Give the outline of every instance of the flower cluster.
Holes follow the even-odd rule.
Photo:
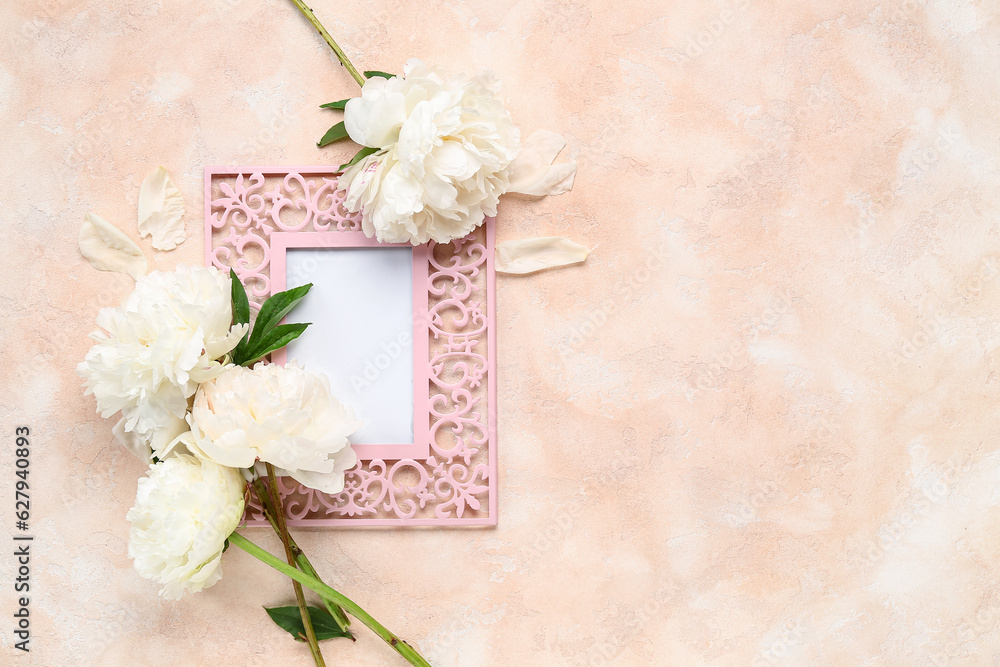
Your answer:
[[[347,613],[360,620],[413,666],[430,667],[420,654],[349,599],[326,585],[290,536],[274,476],[283,475],[330,495],[343,491],[345,473],[358,462],[348,438],[360,427],[351,410],[331,395],[328,378],[308,372],[294,362],[280,367],[261,360],[301,334],[307,325],[280,323],[312,285],[272,295],[261,307],[251,328],[248,296],[232,271],[228,277],[214,268],[178,267],[175,271],[146,273],[148,264],[140,248],[125,233],[95,214],[88,212],[78,237],[81,254],[98,270],[124,272],[136,278],[135,289],[122,306],[100,310],[96,342],[77,369],[102,416],[122,415],[111,432],[127,449],[150,467],[138,483],[135,505],[126,515],[131,527],[128,551],[140,576],[160,583],[162,597],[173,599],[211,587],[222,578],[222,556],[230,543],[293,579],[297,607],[266,609],[273,622],[308,645],[317,667],[324,665],[319,640],[353,637]],[[338,182],[348,211],[361,213],[363,233],[384,243],[447,243],[467,236],[496,213],[500,197],[509,192],[535,197],[565,193],[574,183],[576,163],[553,163],[566,143],[557,133],[540,131],[523,138],[498,95],[500,86],[490,71],[470,77],[452,76],[412,58],[398,76],[377,71],[358,72],[303,0],[291,0],[330,46],[361,89],[360,96],[322,105],[344,112],[344,120],[329,128],[319,146],[350,138],[362,147],[344,166]],[[138,232],[160,250],[170,251],[187,238],[181,193],[162,166],[144,180],[138,203]],[[560,237],[505,242],[498,250],[496,271],[522,274],[585,261],[588,249]],[[248,482],[286,550],[283,562],[236,532],[249,495]],[[306,605],[303,585],[321,597],[325,609]]]
[[[122,415],[113,432],[121,443],[151,467],[139,482],[136,503],[126,516],[131,524],[129,554],[141,576],[161,583],[164,598],[178,599],[183,591],[198,592],[221,579],[221,556],[226,540],[236,528],[243,513],[247,479],[252,479],[258,466],[270,464],[305,485],[331,494],[343,490],[345,472],[357,463],[348,438],[360,425],[350,410],[331,395],[328,378],[308,372],[294,362],[283,367],[261,362],[249,368],[234,363],[233,354],[256,343],[231,295],[246,296],[241,287],[215,268],[181,266],[172,272],[153,272],[138,279],[135,289],[122,306],[101,310],[93,339],[97,341],[77,369],[104,418],[120,411]]]

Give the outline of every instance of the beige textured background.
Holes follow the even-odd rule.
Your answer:
[[[662,2],[470,1],[351,3],[315,0],[316,11],[360,67],[397,70],[410,55],[466,72],[491,66],[504,82],[508,105],[524,132],[547,127],[564,133],[581,168],[572,194],[538,202],[508,199],[500,217],[500,238],[562,234],[599,248],[585,266],[499,284],[501,519],[497,530],[418,532],[313,532],[300,538],[328,579],[422,649],[435,665],[993,665],[1000,659],[998,391],[1000,278],[998,71],[1000,10],[993,0],[844,1],[672,0]],[[308,652],[274,628],[259,607],[289,600],[289,586],[242,553],[227,553],[224,580],[209,592],[170,605],[130,569],[125,518],[142,467],[116,446],[73,372],[99,307],[119,302],[131,280],[90,269],[74,243],[84,212],[94,210],[132,234],[139,183],[156,164],[166,165],[185,192],[190,238],[177,252],[158,253],[142,242],[156,269],[202,260],[202,168],[213,163],[338,164],[349,147],[319,151],[313,143],[333,116],[316,105],[354,93],[354,84],[287,0],[3,0],[0,17],[0,237],[4,279],[0,281],[1,497],[11,504],[12,428],[25,423],[34,429],[32,654],[12,651],[11,557],[0,557],[3,662],[55,665],[309,664]],[[357,643],[327,644],[329,664],[400,665],[386,646],[362,629]],[[0,525],[12,531],[12,507],[2,507]]]

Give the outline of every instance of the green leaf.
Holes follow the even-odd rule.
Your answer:
[[[313,285],[310,283],[303,286],[277,293],[268,298],[263,304],[259,312],[248,344],[250,348],[257,348],[261,339],[272,329],[277,326],[281,319],[304,298]]]
[[[369,147],[364,147],[359,150],[349,162],[341,165],[337,170],[341,172],[356,164],[371,154],[375,153],[380,149]]]
[[[288,632],[298,641],[306,642],[305,630],[299,608],[295,606],[264,608],[271,619],[280,627]],[[354,640],[353,635],[348,631],[342,630],[328,612],[315,606],[308,606],[307,608],[317,640],[324,640],[338,638],[349,638]]]
[[[247,354],[247,358],[241,365],[247,365],[278,349],[284,347],[303,333],[310,323],[293,323],[273,327]]]
[[[379,77],[389,79],[394,77],[397,75],[386,73],[386,72],[371,70],[373,71],[366,71],[362,74],[367,78]]]
[[[336,109],[341,110],[345,109],[347,103],[351,98],[345,99],[321,105],[320,108],[329,109]]]
[[[323,147],[340,140],[347,139],[348,135],[344,122],[341,121],[329,129],[318,143],[318,147]]]
[[[234,324],[249,324],[249,301],[244,287],[235,273],[233,269],[230,270],[231,286],[231,294],[233,317]],[[233,350],[233,362],[237,364],[242,363],[249,337],[249,330]]]
[[[233,311],[234,323],[243,324],[249,323],[249,301],[244,287],[233,269],[230,269],[230,276],[232,283],[231,294]]]

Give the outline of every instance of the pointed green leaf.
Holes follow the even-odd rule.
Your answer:
[[[259,358],[273,351],[281,348],[300,336],[311,323],[291,323],[279,325],[274,327],[263,337],[254,351],[255,356]]]
[[[317,144],[320,148],[330,144],[348,137],[348,134],[344,122],[341,121],[329,129],[327,132]]]
[[[246,354],[247,358],[241,365],[248,366],[271,352],[284,347],[303,333],[310,323],[294,323],[275,326]]]
[[[387,73],[382,71],[377,71],[373,70],[371,71],[365,71],[363,75],[367,78],[379,77],[389,79],[394,77],[397,75]]]
[[[321,105],[320,108],[329,109],[336,109],[341,110],[345,109],[347,103],[351,98],[345,99]]]
[[[244,287],[233,269],[230,270],[231,286],[231,294],[233,317],[233,324],[249,324],[249,301]],[[249,330],[241,340],[233,351],[233,359],[235,364],[241,364],[249,336]]]
[[[250,348],[258,347],[260,340],[272,329],[277,326],[281,319],[304,298],[313,285],[310,283],[299,287],[274,294],[265,301],[259,312],[248,344]]]
[[[362,147],[349,162],[341,165],[337,170],[341,172],[356,164],[371,154],[375,153],[380,149],[369,147]]]
[[[305,641],[305,630],[299,608],[295,606],[264,608],[271,619],[280,627],[288,632],[298,641]],[[348,631],[341,630],[331,615],[326,611],[314,606],[308,606],[307,608],[317,640],[324,640],[336,638],[349,638],[354,640],[353,635]]]
[[[245,289],[234,270],[230,269],[230,276],[232,283],[231,292],[234,322],[241,324],[249,323],[249,301]]]

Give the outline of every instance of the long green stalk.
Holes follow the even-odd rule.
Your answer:
[[[414,648],[387,629],[350,599],[318,580],[285,563],[235,531],[229,537],[230,544],[237,546],[264,563],[295,580],[324,598],[336,603],[367,626],[410,663],[416,667],[431,667],[430,663],[425,660]]]
[[[319,21],[311,9],[301,0],[291,0],[299,10],[309,21],[335,53],[339,60],[358,84],[359,86],[363,86],[365,82],[364,78],[353,65],[339,45],[335,41],[330,34]]]
[[[280,530],[276,518],[277,512],[271,500],[271,495],[259,477],[255,477],[252,483],[253,490],[261,503],[264,515],[276,533],[280,535]],[[297,565],[302,571],[318,580],[323,581],[303,551],[298,546],[294,539],[289,532],[288,539]],[[325,606],[342,631],[349,632],[350,620],[342,609],[325,598],[321,598]]]
[[[275,471],[272,463],[266,463],[266,469],[269,477],[270,495],[272,510],[276,507],[282,510],[275,513],[277,523],[276,530],[282,542],[289,565],[295,565],[296,560],[291,547],[290,538],[285,520],[283,508],[278,491]],[[308,610],[301,584],[293,579],[293,588],[309,648],[315,663],[316,667],[326,667],[315,633],[311,617]]]

